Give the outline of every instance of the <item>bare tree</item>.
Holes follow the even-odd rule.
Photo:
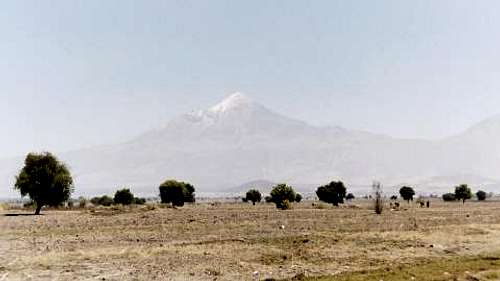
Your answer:
[[[374,195],[374,209],[376,213],[377,214],[381,214],[383,211],[384,204],[382,187],[380,183],[381,182],[374,182],[372,186]]]

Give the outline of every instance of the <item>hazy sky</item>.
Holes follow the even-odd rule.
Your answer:
[[[0,92],[0,157],[23,154],[28,151],[42,149],[60,151],[98,144],[119,142],[158,126],[175,115],[210,106],[234,91],[241,91],[278,112],[319,125],[336,125],[404,137],[438,138],[459,132],[475,122],[500,112],[500,2],[496,1],[241,1],[68,1],[13,1],[3,1],[0,11]]]

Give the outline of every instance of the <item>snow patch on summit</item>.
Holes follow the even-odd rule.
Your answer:
[[[210,111],[214,113],[221,113],[236,109],[247,106],[253,104],[253,102],[250,98],[243,94],[239,92],[236,92],[231,95],[218,104],[209,109],[211,110]]]

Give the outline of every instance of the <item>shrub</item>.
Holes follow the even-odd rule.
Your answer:
[[[455,196],[456,200],[462,200],[464,204],[466,200],[472,198],[472,193],[470,188],[465,184],[461,184],[455,188]]]
[[[93,205],[97,206],[101,205],[102,206],[111,206],[114,202],[112,198],[106,195],[104,195],[100,197],[93,197],[90,201]]]
[[[101,197],[99,201],[99,204],[103,206],[110,206],[114,203],[113,198],[112,198],[109,196],[105,195]]]
[[[413,196],[415,195],[415,190],[414,192],[413,188],[407,186],[403,186],[399,191],[400,194],[403,199],[409,203],[410,200],[413,200]]]
[[[266,203],[272,203],[273,201],[272,202],[272,197],[270,196],[266,196],[264,199]]]
[[[128,188],[124,188],[115,192],[114,198],[113,200],[115,204],[129,205],[133,203],[134,201],[134,197],[133,195]]]
[[[483,201],[486,200],[487,196],[487,193],[481,190],[480,189],[477,193],[476,191],[476,196],[479,201]]]
[[[346,200],[351,200],[355,199],[355,195],[354,197],[353,193],[348,193],[346,196]]]
[[[389,199],[394,201],[398,199],[399,198],[395,195],[393,195],[390,197],[391,198]]]
[[[98,206],[96,205],[100,205],[99,202],[101,197],[94,197],[90,199],[90,201],[93,205]]]
[[[290,203],[295,201],[296,194],[293,188],[285,184],[277,184],[272,190],[270,194],[271,198],[271,201],[275,203],[277,208],[284,210],[291,208]]]
[[[319,199],[320,200],[327,203],[331,203],[335,206],[339,206],[337,205],[344,202],[344,198],[346,197],[346,188],[343,183],[344,182],[339,181],[337,182],[333,181],[326,185],[318,187],[316,193]]]
[[[455,195],[454,193],[446,193],[442,195],[443,202],[444,201],[454,201],[456,200]]]
[[[295,197],[295,202],[300,203],[302,199],[302,195],[298,193],[297,193]]]
[[[376,214],[382,214],[384,205],[383,198],[383,193],[381,185],[379,182],[375,182],[373,183],[374,201],[374,209]]]
[[[174,180],[167,180],[161,184],[159,188],[161,201],[163,203],[172,203],[172,206],[183,206],[185,202],[195,202],[195,195],[194,197],[195,188],[191,184]]]
[[[252,202],[252,203],[254,206],[256,202],[261,202],[262,198],[262,196],[260,192],[258,190],[254,189],[250,189],[246,194],[245,198],[246,200],[246,202]]]
[[[140,205],[144,205],[146,203],[146,199],[144,198],[142,198],[134,197],[133,204]]]

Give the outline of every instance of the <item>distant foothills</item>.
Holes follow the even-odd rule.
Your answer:
[[[196,187],[198,195],[213,196],[239,194],[251,186],[263,190],[268,190],[277,183],[287,183],[304,193],[313,193],[317,186],[336,180],[342,180],[351,191],[361,193],[369,192],[374,179],[381,182],[386,190],[398,190],[402,186],[408,185],[425,194],[446,192],[459,184],[466,183],[475,188],[493,192],[500,192],[500,116],[485,120],[457,135],[437,140],[405,139],[336,127],[319,127],[275,113],[241,93],[235,93],[209,109],[181,115],[169,121],[162,127],[145,133],[131,140],[114,145],[106,145],[56,154],[67,165],[72,174],[77,195],[88,196],[113,193],[118,187],[130,187],[136,194],[155,197],[158,184],[168,179],[176,179],[192,183]],[[23,166],[25,154],[16,158],[0,160],[0,197],[18,198],[20,194],[13,190],[15,177]]]

